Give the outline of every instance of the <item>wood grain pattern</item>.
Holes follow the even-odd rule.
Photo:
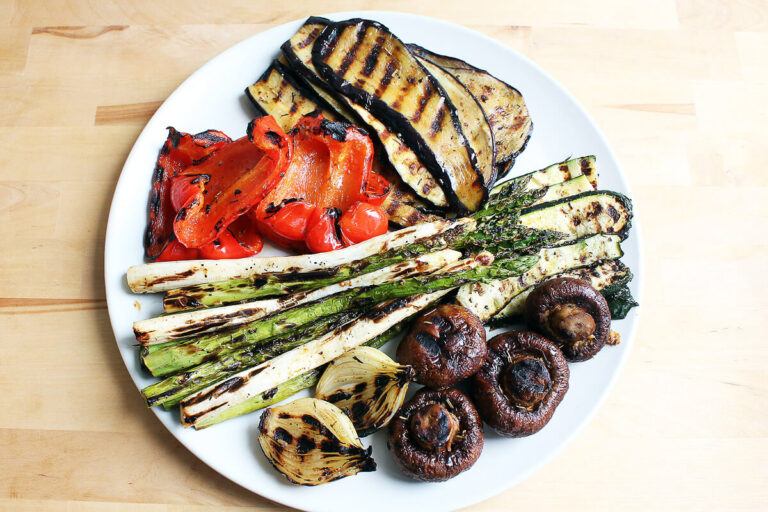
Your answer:
[[[325,0],[265,4],[244,0],[217,2],[90,0],[0,0],[0,331],[0,386],[4,393],[0,421],[0,511],[268,511],[284,509],[225,480],[193,457],[146,411],[114,347],[103,290],[103,241],[110,198],[124,160],[149,115],[191,72],[229,46],[266,28],[311,14],[359,8],[401,10],[442,18],[479,30],[534,59],[575,94],[606,133],[628,175],[643,224],[647,275],[643,315],[635,348],[614,392],[593,422],[565,452],[523,484],[470,509],[474,512],[520,509],[596,511],[765,510],[768,499],[768,381],[765,324],[768,319],[768,241],[768,172],[763,162],[768,114],[768,5],[765,0],[684,0],[545,2],[488,0],[480,4],[452,0],[392,1],[387,4]]]

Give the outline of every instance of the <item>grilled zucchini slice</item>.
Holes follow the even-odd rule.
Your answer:
[[[323,104],[323,100],[307,89],[295,79],[291,72],[277,61],[273,62],[257,81],[245,90],[247,96],[262,114],[273,116],[283,130],[287,132],[292,129],[302,116],[319,111],[327,120],[336,121],[340,119],[335,111]]]
[[[526,299],[533,289],[541,283],[550,279],[562,277],[569,277],[584,280],[597,290],[609,292],[621,288],[633,279],[630,270],[620,261],[615,260],[603,262],[589,266],[571,269],[564,272],[547,277],[522,290],[518,294],[511,298],[504,308],[493,317],[493,321],[502,321],[518,317],[524,313]]]
[[[402,139],[417,155],[440,185],[452,206],[461,214],[477,210],[487,197],[482,175],[477,168],[477,159],[463,132],[456,109],[436,79],[430,75],[399,39],[381,24],[370,20],[353,19],[328,25],[317,38],[312,50],[312,61],[319,75],[336,90],[364,108],[386,126],[388,130],[399,135]]]
[[[455,76],[479,101],[487,117],[494,134],[497,163],[502,171],[500,175],[506,174],[517,155],[523,151],[531,135],[533,124],[522,94],[515,88],[495,77],[486,71],[475,67],[459,59],[434,53],[417,45],[409,44],[409,49],[418,56],[432,62]]]
[[[533,206],[548,202],[552,202],[563,198],[577,195],[586,192],[592,191],[593,187],[585,175],[581,175],[569,180],[546,187],[546,191],[544,195],[531,206]]]
[[[323,90],[325,94],[333,100],[338,107],[346,110],[352,117],[356,116],[376,135],[390,162],[405,184],[411,188],[416,194],[438,207],[445,207],[449,205],[445,194],[437,182],[417,156],[397,135],[389,130],[365,109],[357,105],[342,95],[328,90],[329,85],[320,78],[312,61],[312,52],[316,38],[331,21],[318,17],[310,17],[293,37],[280,46],[284,56],[291,67],[317,90]]]
[[[536,265],[520,276],[504,280],[494,281],[490,283],[474,283],[463,285],[458,291],[456,299],[459,304],[469,309],[483,321],[487,321],[501,311],[518,294],[546,278],[574,268],[598,263],[603,261],[619,259],[623,254],[620,246],[621,238],[614,234],[599,234],[583,238],[566,245],[542,249],[539,253],[539,260]]]
[[[564,182],[582,175],[586,176],[591,184],[593,189],[597,189],[598,183],[598,175],[595,156],[586,156],[578,158],[566,160],[503,182],[496,185],[490,192],[491,197],[499,194],[503,194],[506,189],[514,186],[516,180],[521,180],[530,177],[530,180],[527,185],[527,189],[531,190]]]
[[[631,225],[632,212],[631,201],[625,196],[619,193],[610,191],[592,191],[523,209],[519,218],[519,223],[527,227],[557,231],[567,235],[566,241],[597,233],[614,233],[619,235],[622,240],[626,237]]]
[[[463,131],[476,155],[478,169],[481,173],[487,188],[491,188],[495,182],[496,174],[495,148],[492,130],[485,113],[478,101],[461,82],[452,75],[437,65],[425,59],[418,59],[421,63],[439,82],[456,108]]]

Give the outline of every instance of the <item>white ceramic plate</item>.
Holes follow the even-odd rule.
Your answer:
[[[291,485],[268,464],[256,441],[259,414],[247,415],[202,431],[181,428],[177,413],[154,409],[159,419],[182,444],[219,473],[260,495],[292,507],[316,511],[454,510],[482,501],[523,480],[564,448],[600,407],[628,355],[637,324],[638,310],[633,310],[626,319],[612,324],[622,337],[620,346],[606,348],[590,361],[571,365],[570,389],[549,424],[537,434],[520,440],[503,439],[486,429],[486,446],[476,465],[448,482],[437,484],[418,483],[405,478],[393,464],[382,432],[363,440],[372,444],[378,470],[314,488]],[[203,66],[180,86],[157,111],[138,138],[126,162],[115,191],[106,235],[105,264],[106,291],[110,317],[121,356],[139,389],[155,381],[139,367],[131,323],[162,312],[159,297],[132,295],[125,284],[125,269],[142,261],[142,242],[151,174],[168,125],[190,133],[217,128],[234,138],[242,136],[254,111],[242,93],[278,54],[280,44],[295,33],[303,19],[262,32],[230,48]],[[594,122],[567,91],[531,61],[490,38],[457,25],[425,17],[389,12],[348,12],[327,16],[336,20],[362,16],[382,22],[405,42],[414,42],[439,53],[456,56],[489,71],[522,91],[534,122],[533,137],[513,168],[512,175],[528,172],[572,156],[596,154],[601,187],[631,195],[613,152]],[[635,218],[633,231],[623,245],[626,254],[623,260],[636,274],[631,289],[638,299],[642,274],[639,229]],[[283,253],[266,246],[263,256]]]

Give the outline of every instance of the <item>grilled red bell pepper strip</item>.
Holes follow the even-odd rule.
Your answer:
[[[342,246],[337,233],[338,215],[328,215],[329,208],[344,211],[357,202],[370,202],[380,205],[389,191],[389,183],[381,177],[371,172],[374,150],[371,140],[364,131],[348,123],[327,121],[319,115],[309,115],[302,118],[291,132],[293,140],[293,157],[283,179],[266,197],[256,209],[254,215],[260,221],[260,231],[278,244],[300,250],[304,244],[312,252],[331,250]],[[309,241],[311,231],[312,246]]]
[[[204,157],[224,145],[230,143],[231,139],[221,132],[210,130],[193,135],[180,132],[169,126],[169,133],[166,141],[162,147],[152,177],[152,186],[148,206],[148,223],[144,238],[145,254],[148,259],[155,259],[160,255],[173,238],[173,222],[176,212],[172,206],[170,194],[171,180],[195,161]]]
[[[282,178],[291,159],[293,148],[290,140],[271,116],[265,116],[254,120],[249,124],[246,137],[231,142],[184,171],[185,176],[208,176],[195,196],[179,210],[174,221],[174,232],[178,240],[187,247],[200,247],[212,242],[237,218],[259,203]]]

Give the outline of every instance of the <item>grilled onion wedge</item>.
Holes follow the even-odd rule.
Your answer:
[[[482,176],[477,167],[477,158],[464,133],[455,107],[438,81],[425,69],[400,40],[384,26],[371,20],[353,19],[329,24],[317,38],[312,50],[312,61],[319,75],[336,90],[367,111],[405,142],[417,155],[440,185],[452,206],[461,214],[477,210],[488,195]]]
[[[408,383],[416,375],[412,367],[398,364],[381,351],[371,347],[361,346],[347,352],[330,363],[317,384],[315,397],[333,403],[348,415],[361,437],[368,435],[387,425],[402,405],[408,388]]]
[[[405,184],[419,196],[434,205],[443,208],[449,205],[445,194],[420,159],[399,137],[365,109],[333,89],[318,74],[312,60],[312,53],[316,39],[331,21],[318,17],[309,17],[300,30],[280,47],[284,57],[291,67],[319,93],[334,105],[336,109],[360,120],[376,137],[387,156],[389,162]],[[407,218],[407,214],[400,213],[400,217]]]
[[[496,157],[500,177],[510,169],[515,157],[524,150],[532,132],[533,124],[523,97],[518,90],[487,72],[457,58],[436,54],[417,45],[409,44],[408,47],[416,56],[434,63],[453,75],[477,98],[484,110],[493,131],[496,150]]]
[[[287,404],[270,408],[263,413],[260,420],[258,440],[263,452],[272,465],[290,481],[302,485],[313,486],[323,484],[362,472],[373,471],[377,468],[371,454],[371,448],[364,449],[351,421],[339,408],[327,402],[313,398],[301,398]]]

